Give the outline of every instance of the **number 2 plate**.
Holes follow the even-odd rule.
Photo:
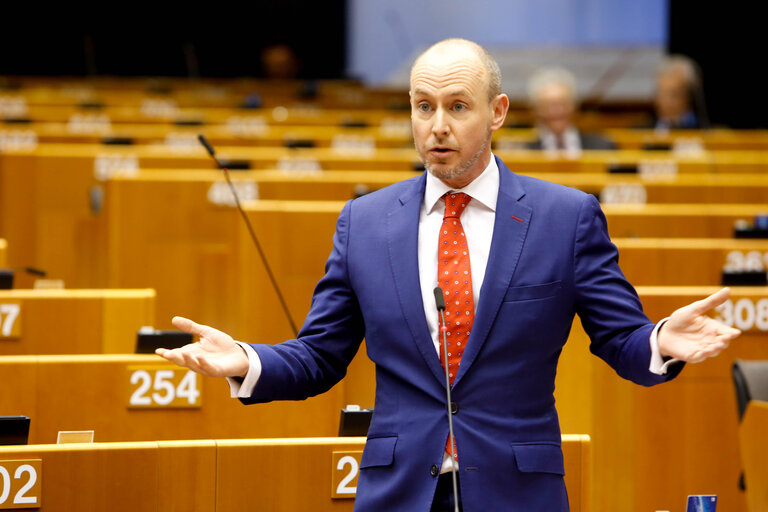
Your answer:
[[[332,454],[332,459],[331,498],[355,498],[361,457],[362,457],[362,451],[334,451]]]

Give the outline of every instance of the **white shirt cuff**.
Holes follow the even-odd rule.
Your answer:
[[[663,324],[670,318],[668,317],[658,322],[652,332],[650,337],[651,359],[649,367],[649,371],[658,375],[665,375],[670,365],[680,361],[677,359],[673,358],[665,362],[661,356],[658,345],[658,333]]]
[[[261,373],[262,368],[260,358],[254,349],[246,343],[236,341],[245,351],[248,357],[249,363],[249,369],[241,384],[236,378],[227,377],[226,379],[229,384],[232,398],[247,398],[252,395]]]

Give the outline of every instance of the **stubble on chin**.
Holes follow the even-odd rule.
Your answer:
[[[486,140],[472,158],[456,166],[449,168],[437,169],[429,165],[426,156],[422,157],[425,167],[430,174],[442,180],[451,180],[460,177],[476,164],[480,157],[484,152],[488,144],[488,140]]]

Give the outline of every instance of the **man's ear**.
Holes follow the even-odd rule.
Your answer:
[[[495,131],[503,126],[509,106],[509,100],[506,94],[498,94],[491,102],[491,112],[492,116],[491,129]]]

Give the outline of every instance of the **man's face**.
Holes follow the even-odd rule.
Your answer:
[[[491,132],[502,125],[506,111],[506,96],[501,95],[490,102],[488,98],[489,90],[487,72],[478,58],[468,50],[459,48],[451,52],[430,52],[421,57],[414,67],[411,76],[411,99],[412,123],[415,146],[428,171],[451,186],[457,188],[463,187],[481,174],[489,162],[491,153],[490,146]]]
[[[656,105],[658,117],[662,119],[676,119],[683,115],[689,108],[689,95],[685,77],[682,72],[670,72],[657,77]]]
[[[542,124],[550,131],[556,135],[561,135],[571,124],[571,119],[574,112],[574,101],[568,88],[562,84],[553,82],[544,86],[539,90],[535,99],[534,110],[538,122]]]

